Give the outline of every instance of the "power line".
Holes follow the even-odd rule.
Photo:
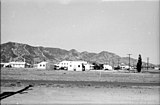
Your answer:
[[[119,65],[120,61],[120,58],[118,58],[118,68],[120,64]]]

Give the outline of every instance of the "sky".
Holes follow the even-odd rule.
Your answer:
[[[64,49],[68,50],[75,49],[80,52],[86,51],[98,53],[102,51],[106,51],[114,53],[122,57],[128,57],[127,53],[128,54],[132,54],[131,57],[137,59],[140,53],[142,57],[142,60],[146,62],[149,56],[149,63],[160,64],[159,45],[160,45],[159,38],[159,0],[130,0],[126,1],[118,0],[58,0],[1,0],[1,43],[12,42],[17,42],[27,44],[34,46],[40,46],[58,48]]]

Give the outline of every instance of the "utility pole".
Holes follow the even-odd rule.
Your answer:
[[[119,66],[120,61],[119,63],[120,59],[121,58],[118,58],[118,68]]]
[[[149,57],[147,57],[147,71],[149,67]]]
[[[112,65],[114,69],[114,60],[112,58]]]
[[[129,71],[130,69],[130,56],[133,54],[126,54],[129,55]]]

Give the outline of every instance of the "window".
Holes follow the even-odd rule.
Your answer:
[[[42,66],[40,63],[40,68]]]
[[[72,67],[72,65],[69,66]]]
[[[45,67],[45,64],[42,66]]]
[[[80,67],[80,65],[77,66]]]

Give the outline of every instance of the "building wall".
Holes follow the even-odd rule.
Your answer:
[[[125,69],[123,70],[128,69],[129,69],[129,66],[127,65],[125,66],[121,66],[121,69]]]
[[[112,70],[113,69],[112,66],[108,65],[103,65],[104,70]]]
[[[38,63],[36,66],[37,69],[46,69],[47,65],[47,62],[40,62],[42,63]]]
[[[84,61],[63,61],[61,62],[57,65],[61,68],[62,67],[67,67],[68,69],[68,71],[83,71],[83,67],[82,64],[84,64],[84,65],[88,63]]]
[[[24,62],[10,62],[9,65],[10,63],[11,67],[18,68],[25,68],[25,64],[27,63]]]
[[[72,61],[63,61],[59,63],[58,66],[61,67],[67,67],[68,68],[70,64],[71,66]]]
[[[93,69],[93,65],[89,64],[85,64],[84,67],[85,65],[85,70],[92,70]]]
[[[1,65],[1,67],[6,67],[10,65],[9,63],[0,63]]]
[[[68,67],[68,71],[82,71],[83,67],[82,69],[82,63],[78,62],[74,62],[70,63],[70,65]]]
[[[25,68],[25,65],[23,64],[13,64],[10,66],[17,68]]]

